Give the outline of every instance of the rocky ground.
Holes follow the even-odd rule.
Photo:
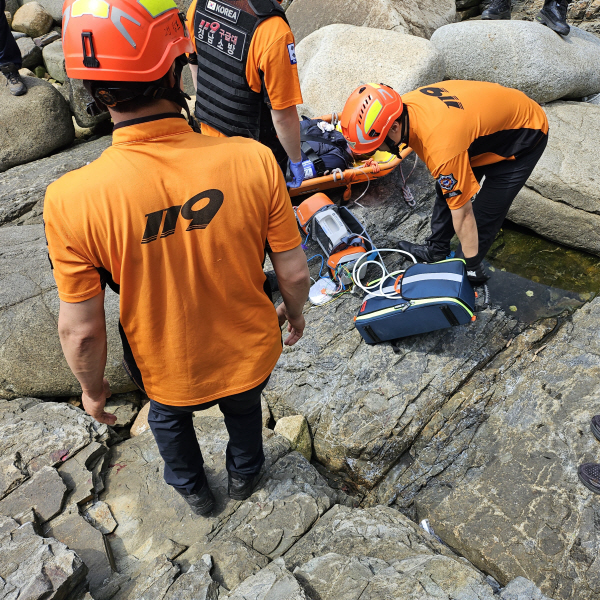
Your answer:
[[[111,143],[106,122],[90,121],[84,111],[85,90],[65,75],[60,38],[61,3],[54,0],[19,5],[13,0],[7,5],[28,69],[29,94],[15,99],[1,86],[0,90],[0,167],[0,599],[139,600],[292,600],[389,599],[440,600],[600,600],[600,533],[594,496],[577,481],[577,464],[597,460],[599,449],[589,431],[589,418],[597,412],[600,298],[574,312],[526,325],[492,305],[473,324],[373,347],[364,345],[351,320],[363,300],[351,293],[326,306],[306,309],[307,329],[301,344],[285,350],[262,399],[266,464],[256,491],[247,502],[234,502],[226,495],[225,426],[216,408],[196,415],[195,422],[218,507],[208,519],[193,517],[182,500],[163,482],[160,457],[147,424],[147,399],[134,390],[120,364],[117,296],[108,292],[106,308],[109,336],[107,374],[115,394],[107,406],[119,418],[114,429],[96,423],[81,410],[78,385],[63,359],[56,331],[58,300],[46,253],[41,219],[45,186],[60,176],[93,160]],[[467,0],[436,2],[293,0],[287,13],[297,36],[299,69],[305,103],[299,111],[312,117],[341,108],[348,93],[362,80],[386,81],[400,91],[454,77],[495,81],[521,89],[543,104],[551,123],[548,149],[511,210],[510,218],[550,239],[600,256],[598,155],[600,107],[584,100],[600,92],[597,0],[576,0],[568,17],[577,27],[566,41],[531,21],[541,0],[515,1],[511,23],[453,22],[481,10],[478,2]],[[350,205],[379,247],[392,247],[401,239],[425,239],[435,188],[424,166],[412,158]],[[406,179],[417,204],[410,209],[401,190]],[[430,532],[416,524],[427,519]],[[365,190],[355,185],[353,199]]]

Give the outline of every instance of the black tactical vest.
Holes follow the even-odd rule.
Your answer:
[[[274,146],[282,149],[276,137],[270,113],[270,104],[264,84],[260,93],[254,92],[248,84],[246,77],[246,65],[251,41],[258,25],[265,20],[272,17],[285,18],[285,13],[275,0],[198,0],[194,20],[194,27],[198,64],[197,90],[195,112],[199,121],[208,125],[228,136],[240,136],[261,141],[275,152]]]

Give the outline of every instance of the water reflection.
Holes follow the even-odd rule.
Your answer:
[[[531,322],[537,319],[559,314],[565,310],[572,310],[579,307],[594,297],[600,290],[600,258],[562,246],[539,237],[530,231],[514,225],[506,223],[488,254],[489,264],[494,271],[493,276],[489,283],[491,302],[517,317],[521,322]]]

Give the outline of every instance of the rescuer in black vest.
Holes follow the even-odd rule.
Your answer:
[[[188,57],[197,88],[195,114],[202,125],[202,134],[217,136],[239,136],[256,139],[270,148],[284,171],[289,157],[293,179],[288,185],[295,188],[301,184],[304,176],[300,146],[300,130],[296,107],[302,100],[297,70],[294,39],[283,10],[275,0],[195,0],[187,13],[188,26],[197,53]]]

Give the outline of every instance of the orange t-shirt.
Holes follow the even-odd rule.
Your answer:
[[[288,47],[290,44],[295,45],[294,37],[289,26],[282,18],[272,17],[259,24],[250,43],[248,58],[246,66],[246,78],[251,89],[258,94],[262,88],[260,71],[263,75],[266,89],[272,109],[281,110],[303,103],[298,75],[297,64],[292,64]],[[194,0],[187,11],[187,24],[191,39],[195,50],[196,46],[194,27],[194,18],[197,0]],[[203,123],[202,128],[202,133],[210,136],[225,137],[222,133]]]
[[[72,303],[84,301],[101,293],[102,285],[98,269],[105,269],[120,288],[120,320],[150,398],[168,405],[193,405],[251,389],[263,381],[273,369],[281,352],[281,335],[275,310],[263,289],[265,278],[262,268],[266,241],[275,253],[296,248],[302,242],[283,176],[270,150],[255,141],[242,138],[212,138],[194,133],[184,118],[162,118],[115,129],[112,146],[90,165],[66,174],[47,188],[43,218],[60,299]]]
[[[542,108],[522,92],[492,83],[469,81],[446,81],[417,89],[401,97],[408,109],[409,121],[409,145],[425,163],[440,186],[450,209],[462,208],[479,190],[480,186],[471,168],[516,158],[518,154],[532,149],[548,132],[548,120]]]

